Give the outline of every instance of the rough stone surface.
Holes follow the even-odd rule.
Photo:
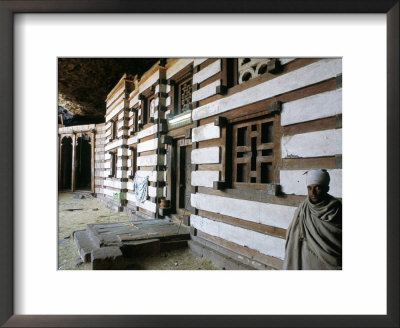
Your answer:
[[[159,59],[157,58],[59,58],[58,63],[58,78],[59,106],[68,112],[62,112],[66,126],[72,120],[71,115],[79,117],[79,120],[74,120],[73,124],[79,124],[81,119],[99,123],[102,119],[104,122],[105,106],[105,100],[108,94],[120,79],[124,73],[141,76],[145,72]]]
[[[76,231],[73,233],[74,239],[74,241],[77,246],[79,253],[83,262],[90,262],[91,260],[91,254],[92,250],[98,248],[98,247],[93,241],[88,234],[86,230],[78,230],[80,231]]]
[[[119,247],[113,246],[108,247],[104,247],[93,250],[91,254],[92,258],[92,270],[119,270],[124,269],[125,264],[124,260],[123,255]]]

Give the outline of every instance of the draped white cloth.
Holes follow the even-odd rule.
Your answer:
[[[141,177],[137,175],[137,173],[136,172],[135,177],[133,183],[133,191],[134,191],[137,202],[143,202],[147,199],[148,181],[148,177]]]

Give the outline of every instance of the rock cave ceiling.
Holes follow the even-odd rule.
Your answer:
[[[65,126],[74,125],[96,123],[104,122],[104,116],[106,111],[105,102],[107,95],[117,83],[124,73],[140,76],[150,68],[160,58],[58,58],[58,114],[62,114]]]

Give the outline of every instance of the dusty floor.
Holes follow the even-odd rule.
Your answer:
[[[58,249],[58,269],[63,270],[91,270],[91,263],[86,263],[78,264],[80,259],[78,251],[72,237],[73,231],[85,229],[88,223],[101,223],[125,221],[129,221],[129,217],[124,213],[120,213],[107,209],[101,201],[88,195],[81,199],[73,198],[71,193],[59,193]],[[128,268],[139,270],[219,270],[210,261],[198,256],[186,248],[164,252],[159,255],[137,260]]]

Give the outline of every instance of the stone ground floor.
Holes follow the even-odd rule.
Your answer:
[[[74,231],[86,229],[87,224],[100,223],[108,223],[130,221],[129,217],[124,213],[119,213],[106,208],[102,202],[98,199],[93,197],[89,194],[84,194],[82,198],[74,198],[73,194],[60,192],[59,197],[58,209],[59,213],[58,222],[58,269],[63,270],[91,270],[91,262],[82,263],[77,247],[74,242],[72,235]],[[129,268],[140,270],[218,270],[219,268],[215,266],[208,260],[195,254],[188,248],[179,249],[163,251],[158,255],[149,256],[135,260]]]

